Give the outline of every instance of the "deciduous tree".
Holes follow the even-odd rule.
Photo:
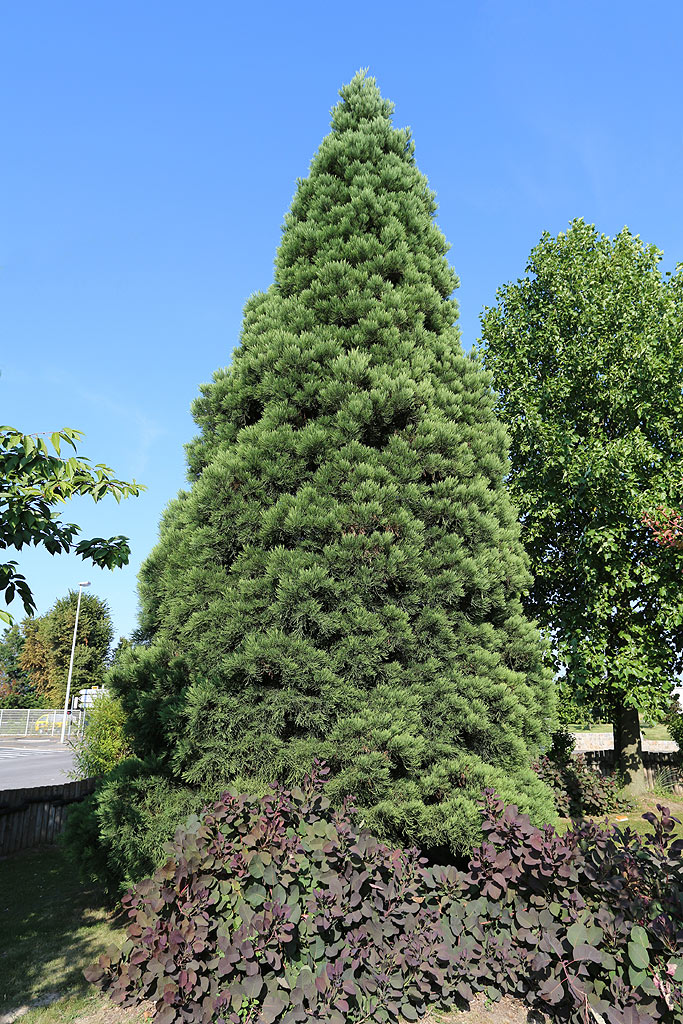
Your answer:
[[[16,625],[6,628],[0,640],[0,707],[36,707],[38,699],[35,688],[30,679],[22,669],[20,663],[20,657],[24,639],[20,626]]]
[[[47,647],[41,635],[42,618],[26,618],[17,627],[20,633],[22,641],[19,657],[19,666],[26,679],[30,681],[31,686],[38,699],[38,706],[50,705],[49,691],[50,687],[50,667]]]
[[[660,271],[661,252],[624,229],[612,240],[579,219],[555,238],[545,233],[531,254],[524,278],[499,289],[496,306],[485,311],[482,322],[484,363],[492,373],[500,412],[510,431],[512,467],[508,483],[521,510],[524,543],[531,557],[534,582],[525,606],[551,634],[557,669],[596,715],[612,721],[621,770],[635,788],[642,784],[639,711],[657,715],[666,711],[675,677],[683,666],[683,597],[679,557],[671,547],[662,546],[644,521],[649,510],[670,506],[680,491],[683,463],[683,270],[667,278]]]
[[[51,707],[58,708],[64,704],[74,630],[78,593],[71,590],[66,597],[58,600],[45,616],[24,620],[21,627],[24,639],[20,657],[20,665],[35,687],[37,692]],[[82,592],[75,649],[72,688],[73,694],[83,687],[102,686],[110,647],[113,639],[113,626],[108,605],[94,594]]]

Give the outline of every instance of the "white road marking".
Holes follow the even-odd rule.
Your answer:
[[[25,756],[32,756],[38,754],[49,754],[60,753],[60,750],[44,749],[32,749],[9,747],[0,747],[0,759],[13,759]]]

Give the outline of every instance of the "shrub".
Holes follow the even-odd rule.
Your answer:
[[[156,1005],[156,1024],[220,1021],[253,1024],[416,1020],[430,1007],[446,1007],[484,991],[491,1000],[510,993],[564,1021],[585,1022],[591,1008],[611,1024],[649,1024],[653,1021],[683,1022],[683,962],[679,957],[683,911],[682,841],[672,841],[674,822],[664,807],[648,817],[655,829],[648,838],[587,823],[559,838],[550,825],[541,831],[488,790],[482,810],[484,840],[464,870],[428,866],[417,850],[391,849],[360,828],[350,802],[336,812],[320,791],[325,772],[317,767],[301,788],[287,791],[275,785],[264,798],[229,793],[177,832],[164,865],[123,899],[130,921],[122,953],[106,953],[85,975],[124,1007],[150,998]]]
[[[83,883],[95,882],[108,895],[113,903],[120,895],[120,887],[117,878],[112,876],[107,857],[108,849],[100,840],[100,829],[97,813],[97,795],[92,795],[67,807],[65,824],[58,841]]]
[[[551,1010],[554,1019],[585,1022],[594,1010],[612,1024],[649,1024],[654,1020],[683,1022],[683,962],[681,955],[683,908],[683,840],[673,838],[676,821],[666,808],[658,805],[659,815],[644,814],[654,830],[643,838],[629,829],[601,828],[589,821],[560,837],[550,827],[540,830],[488,792],[483,813],[485,841],[474,854],[460,890],[460,903],[453,904],[457,919],[466,921],[472,907],[477,906],[478,922],[472,929],[478,942],[470,962],[474,989],[482,991],[489,985]],[[467,927],[460,930],[467,943]]]
[[[439,1003],[451,995],[442,950],[444,939],[437,900],[426,900],[426,863],[415,850],[392,850],[353,825],[351,802],[335,812],[319,787],[326,770],[320,769],[300,788],[288,792],[276,787],[263,799],[226,793],[212,808],[177,832],[167,863],[123,900],[132,920],[122,957],[105,956],[85,974],[125,1006],[144,998],[156,1000],[159,1023],[209,1021],[216,1016],[235,1022],[302,1021],[317,1019],[343,1024],[348,1013],[362,1013],[375,1020],[416,1019],[429,1001]]]
[[[683,760],[683,709],[680,701],[676,695],[672,700],[670,709],[665,721],[672,738],[678,744],[679,750],[679,760]]]
[[[573,756],[574,738],[563,729],[553,733],[551,749],[545,754],[540,756],[532,765],[538,777],[553,791],[557,813],[564,817],[581,818],[591,815],[603,815],[630,804],[620,795],[617,780],[613,777],[603,776],[599,770],[589,765],[583,755]]]
[[[69,809],[62,841],[68,855],[83,877],[97,880],[108,891],[113,894],[153,871],[164,858],[164,846],[178,825],[188,814],[199,811],[214,794],[172,784],[160,765],[151,758],[144,761],[130,757],[104,776],[94,795]]]
[[[74,762],[77,778],[90,778],[102,775],[110,771],[118,764],[132,753],[125,731],[126,716],[119,700],[105,691],[97,696],[93,704],[86,712],[85,728],[82,738],[74,743]]]

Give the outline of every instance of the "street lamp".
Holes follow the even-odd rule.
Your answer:
[[[78,583],[79,589],[74,629],[69,668],[65,701],[60,743],[64,743],[71,684],[77,633],[78,622],[82,592],[82,588],[90,586],[90,581]]]

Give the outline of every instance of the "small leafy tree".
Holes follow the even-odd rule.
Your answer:
[[[82,438],[81,432],[69,428],[54,432],[48,442],[43,436],[24,434],[11,427],[0,426],[0,551],[11,549],[21,550],[25,545],[42,545],[52,554],[74,551],[97,566],[111,568],[127,565],[130,553],[127,538],[121,536],[75,540],[81,530],[76,524],[63,522],[56,510],[71,497],[88,495],[97,501],[110,494],[117,500],[139,494],[143,487],[133,482],[129,483],[116,479],[109,468],[102,464],[92,466],[87,458],[77,457],[77,444]],[[11,560],[0,564],[0,591],[9,605],[18,594],[27,613],[33,614],[35,605],[29,584],[17,568],[17,561]],[[12,622],[10,614],[0,608],[0,621]],[[62,446],[72,449],[74,456],[61,458]]]
[[[36,708],[47,706],[46,701],[29,682],[9,677],[4,669],[0,666],[0,708]]]
[[[661,252],[624,230],[612,240],[579,219],[555,239],[546,233],[531,254],[525,277],[498,290],[496,306],[485,311],[482,322],[484,363],[493,375],[499,411],[511,435],[511,491],[521,510],[523,540],[531,558],[534,583],[525,604],[551,634],[556,664],[571,692],[579,695],[596,718],[612,721],[621,771],[635,788],[643,784],[639,710],[657,719],[666,709],[674,680],[683,665],[683,595],[679,557],[672,546],[662,545],[644,522],[649,510],[671,506],[680,489],[683,464],[683,270],[667,279],[660,273]]]
[[[0,641],[0,707],[11,708],[24,708],[41,706],[42,697],[39,695],[36,684],[21,666],[21,655],[24,644],[24,634],[22,629],[19,625],[15,624],[6,629]]]
[[[21,671],[25,678],[30,681],[31,688],[38,698],[38,706],[51,706],[48,694],[50,686],[50,669],[47,649],[41,634],[42,618],[27,618],[15,626],[21,638],[21,647],[18,660]]]

